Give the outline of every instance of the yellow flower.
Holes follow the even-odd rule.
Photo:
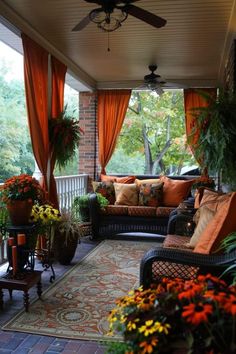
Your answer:
[[[164,332],[167,335],[169,333],[169,329],[172,327],[168,324],[163,324],[159,322],[155,322],[154,327],[156,332],[157,330],[160,333]]]
[[[129,321],[127,325],[127,330],[130,331],[137,329],[136,328],[136,324],[133,322]]]
[[[154,326],[153,328],[153,320],[149,320],[145,322],[145,325],[144,325],[139,328],[139,332],[142,333],[144,333],[144,336],[147,336],[154,333],[156,331],[155,328]]]

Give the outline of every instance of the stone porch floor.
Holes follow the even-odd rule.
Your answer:
[[[75,353],[82,354],[105,354],[105,348],[99,343],[90,341],[74,340],[69,340],[61,338],[38,335],[33,335],[25,333],[5,331],[0,330],[0,353],[11,353],[24,354],[28,353],[41,354],[41,353],[52,354],[58,353],[69,354]],[[7,290],[4,290],[4,310],[0,312],[0,327],[10,319],[23,308],[22,292],[18,291],[13,291],[13,301],[10,300]],[[63,266],[57,263],[54,264],[54,267],[57,279],[67,271],[71,267],[84,257],[87,253],[93,249],[97,244],[96,242],[90,241],[88,237],[85,237],[77,248],[76,254],[70,266]],[[47,289],[50,284],[49,280],[51,273],[49,270],[42,273],[42,279],[43,291]],[[29,292],[31,301],[36,295],[36,291],[34,286]],[[0,267],[0,275],[5,273],[6,266]],[[35,270],[42,270],[41,264],[36,264]]]

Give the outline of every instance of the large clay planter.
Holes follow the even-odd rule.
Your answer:
[[[29,223],[29,219],[32,211],[33,203],[28,201],[29,200],[11,200],[7,205],[7,207],[9,215],[12,225],[17,226],[22,225],[26,225]]]

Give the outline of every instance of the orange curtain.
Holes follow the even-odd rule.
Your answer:
[[[54,57],[52,55],[51,60],[52,86],[52,98],[51,115],[51,119],[56,119],[60,115],[64,108],[64,92],[65,78],[67,67],[62,63]],[[49,196],[49,200],[52,202],[54,206],[58,208],[59,206],[55,179],[53,173],[55,165],[55,157],[51,153],[50,164],[50,181]],[[51,151],[53,151],[53,147],[51,147]]]
[[[67,67],[57,59],[56,58],[52,56],[51,59],[52,82],[52,108],[51,110],[52,118],[54,118],[58,117],[61,112],[63,111],[64,107],[64,93],[65,77],[67,69]]]
[[[186,132],[188,143],[194,156],[199,136],[199,129],[196,123],[196,110],[195,112],[191,109],[201,107],[207,107],[210,103],[207,98],[202,95],[201,96],[201,92],[211,96],[212,98],[216,98],[217,90],[216,88],[203,88],[199,89],[184,89],[184,100],[185,114]],[[201,161],[197,162],[201,165]]]
[[[24,34],[22,34],[22,38],[24,53],[24,70],[26,101],[28,116],[28,121],[32,144],[34,155],[38,166],[42,174],[43,178],[42,184],[46,192],[48,192],[47,177],[47,168],[49,153],[48,119],[48,52]]]
[[[122,127],[126,112],[128,107],[129,101],[131,94],[131,90],[99,90],[98,93],[98,129],[99,159],[101,167],[101,173],[105,175],[105,168],[110,159],[115,148],[118,136]]]

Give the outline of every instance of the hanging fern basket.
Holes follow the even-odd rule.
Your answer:
[[[71,117],[66,114],[65,109],[58,118],[51,118],[49,121],[49,135],[51,150],[56,162],[60,169],[65,167],[68,162],[73,158],[75,153],[78,148],[81,136],[84,132],[79,126],[79,121],[76,119]]]

